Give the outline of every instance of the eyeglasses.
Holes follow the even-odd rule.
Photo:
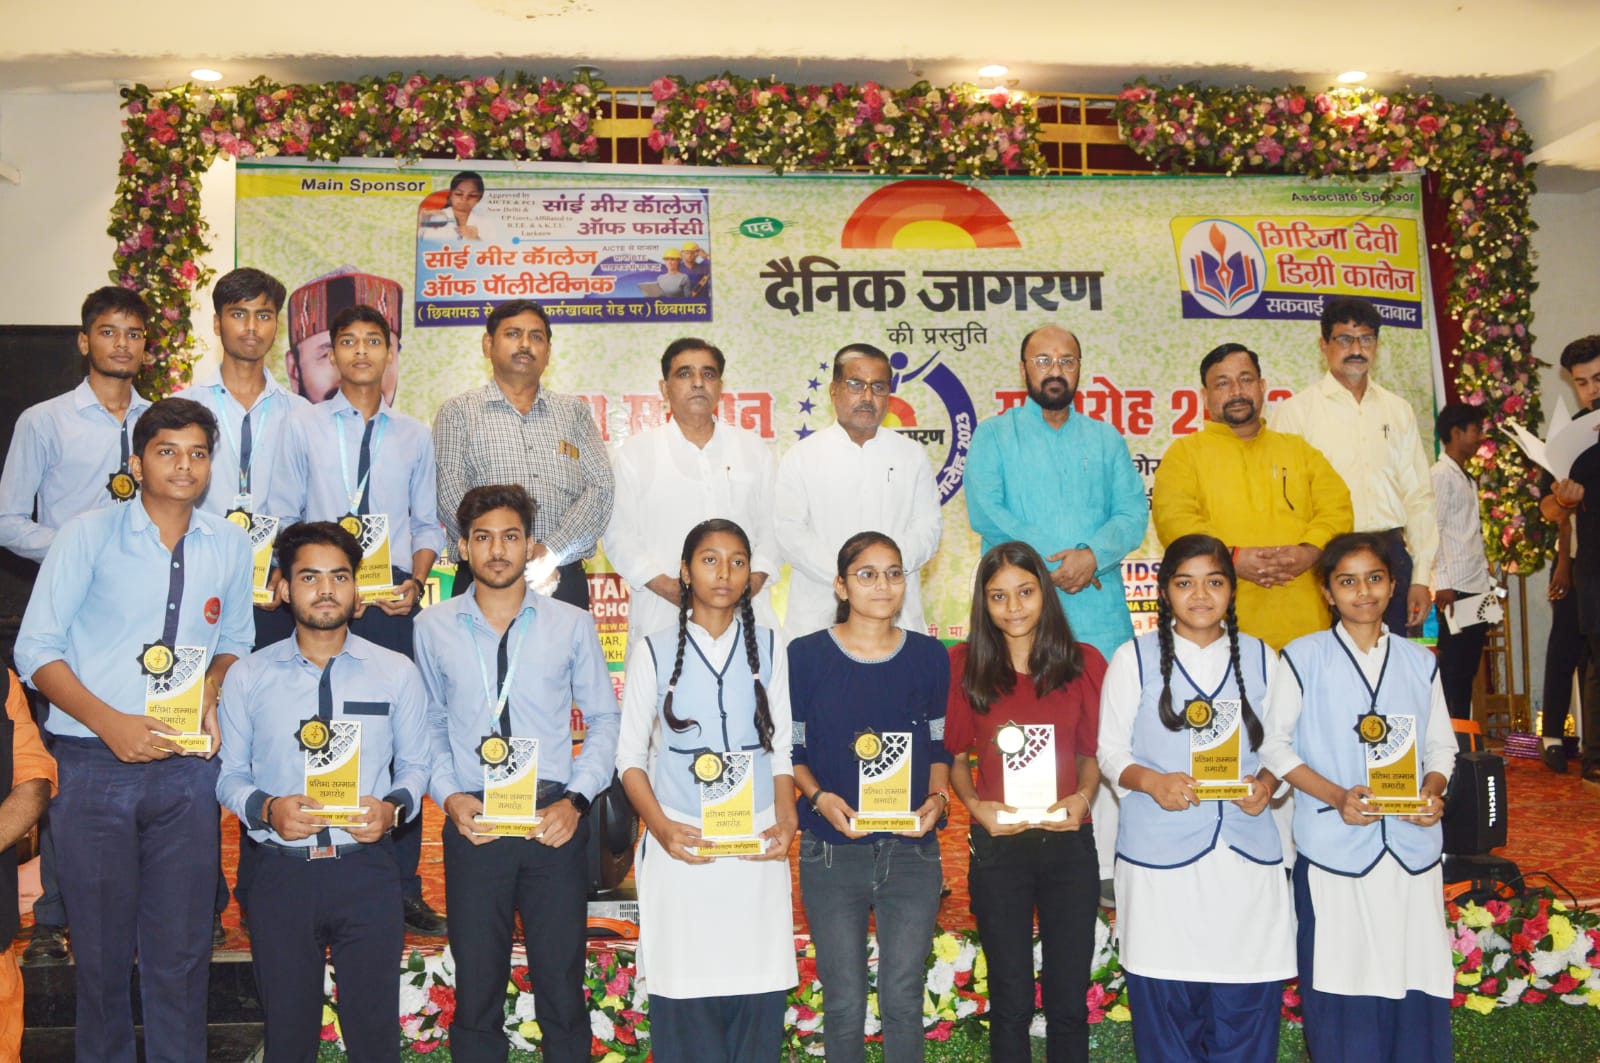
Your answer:
[[[870,389],[873,395],[879,397],[889,394],[891,387],[889,382],[881,381],[868,382],[853,378],[847,378],[843,382],[847,389],[853,394],[860,395]]]
[[[1081,365],[1081,356],[1068,354],[1056,358],[1046,355],[1040,355],[1029,359],[1030,364],[1040,371],[1048,371],[1053,365],[1068,371],[1076,370]]]
[[[866,567],[854,571],[850,573],[858,585],[865,587],[875,586],[882,577],[891,585],[900,585],[905,581],[906,573],[901,567],[893,567],[882,570]]]
[[[1364,334],[1344,334],[1332,337],[1332,342],[1344,351],[1348,351],[1357,346],[1365,350],[1374,350],[1378,344],[1378,336],[1374,332]]]

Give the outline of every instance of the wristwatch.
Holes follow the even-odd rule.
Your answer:
[[[591,807],[591,799],[576,791],[568,790],[563,794],[563,798],[569,801],[580,816],[587,814]]]

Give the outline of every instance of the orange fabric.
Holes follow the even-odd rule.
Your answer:
[[[15,1063],[20,1060],[20,1047],[24,1029],[23,984],[18,963],[14,954],[6,952],[0,955],[0,1063]]]
[[[56,762],[46,750],[36,724],[33,722],[25,694],[17,676],[7,669],[8,690],[6,701],[6,711],[14,726],[12,787],[33,779],[48,779],[52,798],[57,793],[58,781]]]

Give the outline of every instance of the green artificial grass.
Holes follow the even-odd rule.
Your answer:
[[[1486,1017],[1460,1008],[1451,1014],[1456,1063],[1595,1063],[1600,1060],[1600,1008],[1551,1004],[1519,1006],[1495,1011]],[[1106,1022],[1091,1028],[1091,1058],[1108,1063],[1136,1063],[1130,1024]],[[959,1033],[946,1042],[929,1042],[926,1057],[929,1063],[988,1063],[987,1038],[971,1039]],[[1285,1021],[1282,1026],[1278,1058],[1281,1063],[1306,1063],[1307,1058],[1300,1026]],[[442,1048],[429,1053],[404,1052],[405,1063],[449,1063],[449,1049]],[[326,1046],[318,1056],[319,1063],[340,1063],[345,1054]],[[540,1054],[512,1051],[509,1058],[516,1063],[538,1063]],[[882,1053],[878,1045],[868,1045],[866,1057],[869,1063],[881,1063]],[[1034,1041],[1034,1060],[1044,1060],[1044,1041]],[[819,1059],[806,1056],[795,1060]]]

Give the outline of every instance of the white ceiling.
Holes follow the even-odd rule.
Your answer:
[[[472,75],[516,69],[560,76],[579,63],[593,65],[612,85],[641,84],[662,73],[776,75],[792,81],[873,80],[900,87],[924,77],[938,84],[976,79],[979,65],[1003,62],[1020,88],[1112,92],[1139,74],[1166,83],[1195,78],[1213,84],[1300,82],[1319,89],[1345,68],[1365,69],[1376,88],[1434,88],[1455,98],[1487,93],[1509,97],[1526,119],[1548,168],[1539,183],[1600,184],[1600,5],[1590,0],[1347,0],[1340,4],[1287,0],[1237,0],[1214,6],[1182,0],[1139,0],[1123,4],[1022,0],[997,8],[984,3],[932,0],[906,5],[829,0],[792,4],[712,0],[642,3],[632,0],[386,0],[366,3],[284,0],[263,4],[126,3],[107,0],[71,0],[62,6],[30,0],[0,0],[0,92],[96,91],[127,80],[159,85],[181,83],[197,65],[218,68],[233,85],[263,74],[283,81],[315,81],[400,70]]]

